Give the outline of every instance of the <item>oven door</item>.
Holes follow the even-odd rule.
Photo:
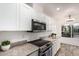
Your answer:
[[[43,52],[42,56],[52,56],[52,47],[51,47],[48,49],[44,52]]]

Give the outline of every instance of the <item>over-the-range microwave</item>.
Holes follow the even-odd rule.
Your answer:
[[[32,19],[31,24],[31,31],[26,31],[29,32],[39,32],[46,31],[46,23],[34,20],[35,19]]]

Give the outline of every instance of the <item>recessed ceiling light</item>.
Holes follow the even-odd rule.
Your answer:
[[[57,11],[61,10],[59,9],[61,8],[56,8]]]

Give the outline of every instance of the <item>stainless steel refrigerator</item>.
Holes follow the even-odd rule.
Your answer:
[[[71,25],[62,25],[61,30],[62,37],[73,37],[73,26]]]

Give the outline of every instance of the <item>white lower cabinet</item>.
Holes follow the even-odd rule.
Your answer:
[[[60,47],[60,43],[59,40],[57,40],[53,42],[52,51],[52,55],[54,56],[56,54]]]
[[[34,52],[29,55],[30,56],[38,56],[38,50]]]

